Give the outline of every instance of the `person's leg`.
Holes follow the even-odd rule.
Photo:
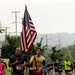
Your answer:
[[[48,75],[52,74],[51,73],[51,70],[49,69]]]
[[[72,75],[72,71],[69,71],[68,74],[71,75]]]
[[[75,74],[75,66],[73,69],[73,73]]]
[[[60,74],[58,75],[62,75],[62,71],[58,73]]]
[[[65,71],[65,75],[68,75],[68,71],[66,69]]]
[[[43,75],[44,74],[43,70],[41,70],[38,75]]]
[[[30,70],[29,71],[28,75],[33,75],[33,70],[28,69]]]
[[[53,75],[53,70],[52,68],[50,72],[51,74],[52,75]]]
[[[50,69],[48,69],[48,75],[49,75],[50,71]]]

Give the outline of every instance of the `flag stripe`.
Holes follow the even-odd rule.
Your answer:
[[[32,41],[27,42],[30,43],[28,46],[29,48],[30,45],[34,40],[34,38],[36,34],[33,33],[33,38],[29,39],[32,40]]]
[[[25,7],[25,11],[23,20],[22,24],[23,22],[23,24],[22,28],[23,26],[22,31],[20,43],[20,46],[21,50],[25,50],[23,51],[28,52],[32,46],[36,38],[37,34],[36,30],[30,16],[28,12],[27,7]]]
[[[23,45],[23,50],[24,50],[26,46],[25,41],[24,37],[25,38],[24,30],[23,28],[22,37],[22,45],[23,43],[22,47]]]

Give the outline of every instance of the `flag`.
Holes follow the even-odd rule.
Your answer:
[[[23,17],[22,24],[22,30],[20,44],[20,49],[23,51],[28,52],[31,48],[36,38],[37,34],[36,30],[33,23],[31,18],[28,12],[27,7],[28,6],[25,6],[24,19]]]

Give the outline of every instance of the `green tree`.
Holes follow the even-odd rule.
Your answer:
[[[36,42],[38,43],[33,44],[32,48],[29,50],[30,51],[25,53],[26,52],[22,52],[24,53],[28,56],[29,59],[33,54],[34,56],[36,54],[36,50],[39,48],[43,49],[42,50],[42,54],[44,55],[44,51],[48,48],[47,47],[46,45],[43,46],[42,44],[43,38],[41,38],[40,41]]]
[[[2,49],[2,57],[6,57],[7,58],[12,54],[14,53],[15,48],[19,46],[20,38],[20,37],[13,36],[7,35],[5,37],[5,41],[3,42]]]
[[[55,61],[57,59],[61,61],[63,56],[63,52],[62,54],[61,50],[56,50],[56,47],[52,47],[52,53],[50,53],[48,54],[52,61]]]
[[[67,51],[65,55],[63,56],[63,60],[68,60],[72,62],[74,61],[74,57],[73,59],[72,55],[70,51]]]
[[[5,41],[3,42],[2,51],[2,57],[6,57],[7,59],[10,55],[14,54],[15,48],[18,47],[19,47],[20,43],[20,37],[13,36],[7,35],[6,34]],[[29,59],[32,55],[36,54],[36,52],[37,48],[41,48],[42,50],[42,54],[44,54],[44,52],[47,48],[47,46],[45,44],[43,47],[42,42],[43,38],[40,38],[42,39],[38,42],[34,44],[33,44],[32,48],[27,52],[23,51],[21,52],[25,54],[28,56]]]
[[[68,53],[66,52],[70,52],[71,55],[74,59],[75,61],[75,44],[71,45],[67,46],[69,47],[63,47],[62,46],[61,51],[64,55],[64,56]]]
[[[41,37],[40,42],[38,42],[34,45],[36,45],[36,48],[41,48],[42,49],[42,53],[44,56],[44,51],[47,50],[47,45],[42,45],[43,37],[42,39]]]

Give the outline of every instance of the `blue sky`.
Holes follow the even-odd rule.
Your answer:
[[[19,26],[17,26],[18,32],[21,32],[22,28],[21,19],[23,16],[25,8],[25,4],[27,5],[29,13],[30,13],[31,17],[36,28],[36,30],[38,34],[43,33],[56,33],[65,32],[74,33],[75,31],[75,1],[73,0],[0,0],[0,19],[2,26],[7,27],[5,26],[10,27],[8,30],[8,32],[13,32],[11,33],[15,32],[15,23],[13,23],[15,20],[15,14],[10,12],[17,11],[21,12],[17,14],[17,18],[18,22],[21,22],[16,24]]]

